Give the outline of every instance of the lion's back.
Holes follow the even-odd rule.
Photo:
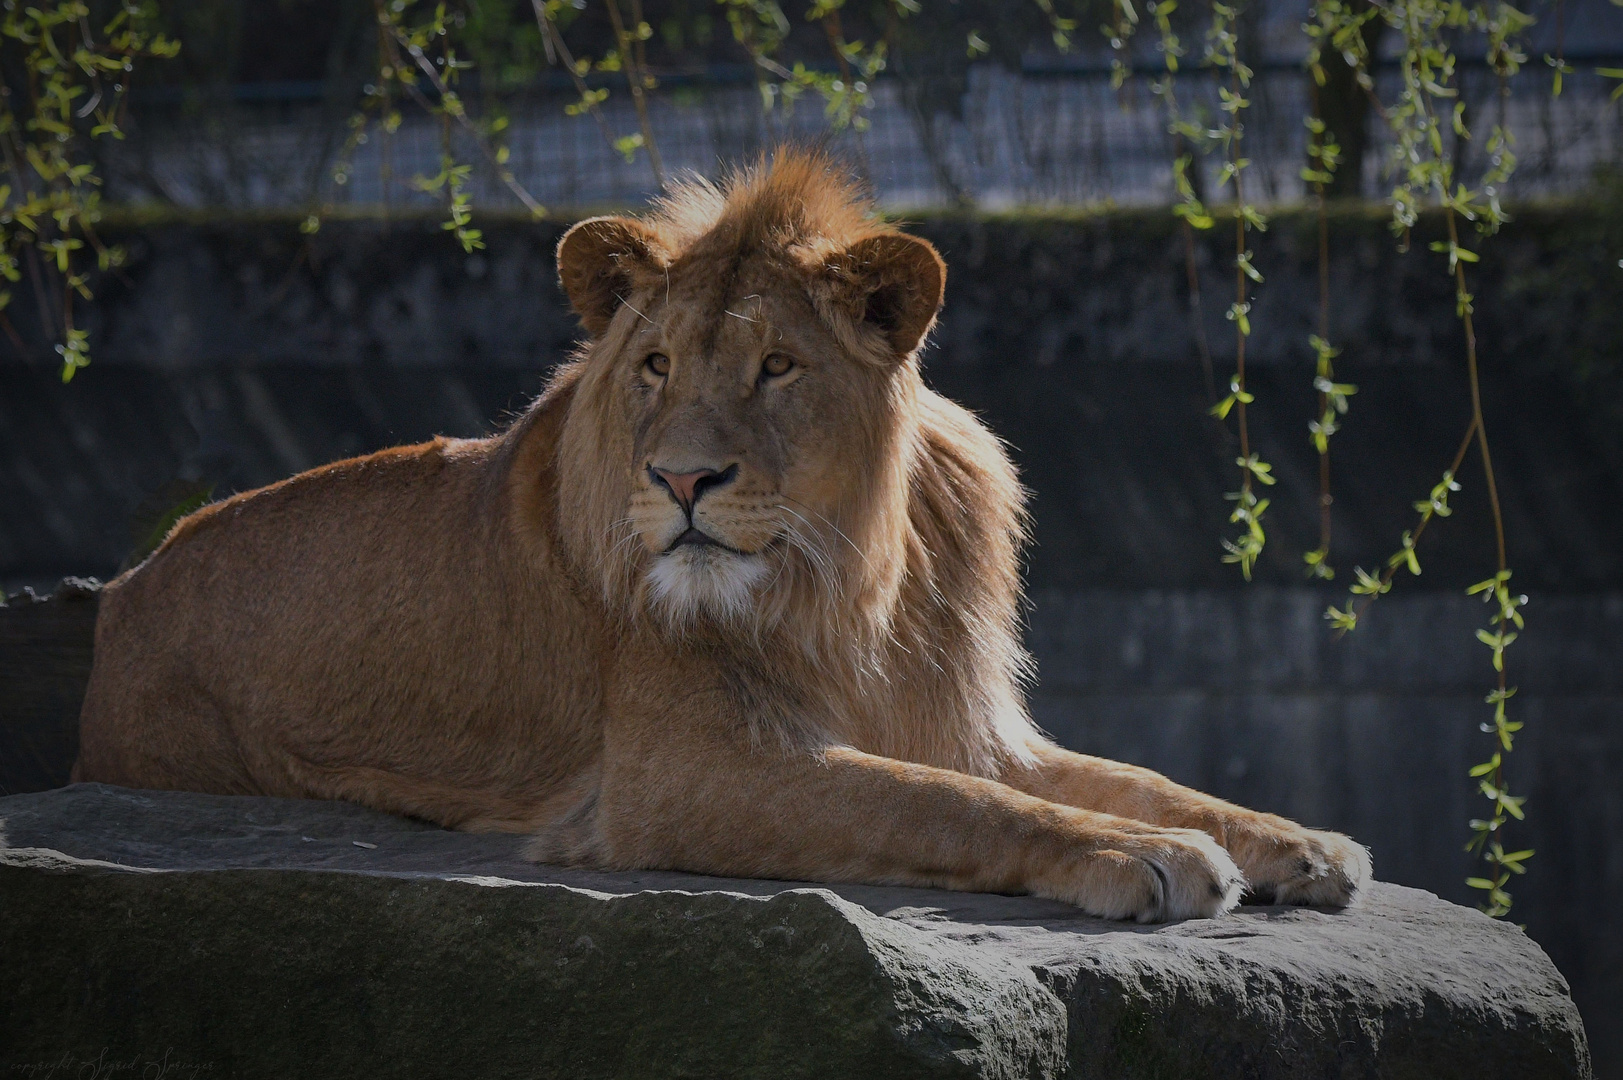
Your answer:
[[[457,535],[471,529],[486,451],[479,444],[436,441],[331,464],[203,508],[178,522],[154,555],[107,586],[97,621],[94,665],[81,719],[81,750],[76,778],[146,786],[232,791],[259,789],[252,761],[244,761],[242,725],[260,712],[332,712],[334,694],[382,662],[397,665],[386,647],[413,636],[400,630],[454,571]]]

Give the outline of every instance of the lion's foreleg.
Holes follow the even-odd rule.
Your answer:
[[[1249,893],[1259,899],[1295,904],[1344,905],[1372,879],[1368,851],[1341,834],[1308,829],[1284,818],[1247,809],[1178,784],[1149,769],[1067,751],[1048,744],[1040,744],[1033,765],[1009,770],[1001,779],[1012,786],[1047,800],[1158,825],[1201,830],[1221,843],[1245,874]]]
[[[1240,878],[1230,859],[1209,837],[1193,831],[1162,829],[1046,802],[989,779],[870,755],[844,747],[798,748],[776,741],[755,741],[722,692],[651,690],[642,701],[636,693],[618,698],[607,742],[595,826],[604,867],[684,870],[721,875],[923,886],[982,891],[1027,892],[1068,902],[1098,916],[1150,920],[1217,914],[1236,903]]]

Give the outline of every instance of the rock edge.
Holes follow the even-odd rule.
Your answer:
[[[1522,931],[1416,890],[1381,884],[1347,912],[1248,906],[1230,917],[1145,928],[1083,918],[1065,906],[1032,898],[711,878],[667,873],[599,874],[526,864],[517,855],[522,838],[457,834],[339,803],[135,791],[85,784],[0,800],[0,1060],[9,1067],[135,1062],[134,1071],[259,1077],[373,1074],[610,1077],[970,1077],[1543,1078],[1591,1076],[1583,1029],[1561,975]]]

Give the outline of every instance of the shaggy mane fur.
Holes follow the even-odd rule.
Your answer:
[[[718,185],[698,176],[675,181],[667,194],[657,199],[642,220],[652,227],[670,263],[690,255],[695,259],[712,259],[731,253],[737,258],[762,248],[795,249],[828,254],[843,251],[872,236],[901,232],[880,218],[871,197],[832,157],[820,151],[783,149],[728,174]]]

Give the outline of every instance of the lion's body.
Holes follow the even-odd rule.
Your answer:
[[[1002,446],[974,417],[924,387],[914,354],[939,305],[941,277],[934,250],[873,221],[816,157],[793,156],[719,191],[695,187],[649,222],[602,219],[576,227],[559,250],[562,278],[594,339],[515,425],[488,440],[438,440],[326,466],[185,518],[150,559],[106,588],[75,776],[133,786],[346,799],[460,828],[533,832],[537,857],[598,865],[1042,892],[1105,915],[1155,918],[1222,911],[1236,900],[1239,860],[1257,890],[1296,900],[1344,902],[1369,874],[1356,845],[1190,792],[1146,771],[1061,752],[1031,727],[1019,685],[1028,664],[1016,634],[1023,494]]]
[[[539,831],[593,785],[603,760],[605,688],[622,630],[557,555],[557,492],[550,467],[579,371],[567,369],[524,419],[500,436],[477,440],[440,439],[328,465],[219,503],[186,518],[147,563],[104,589],[95,674],[85,705],[80,769],[83,778],[130,785],[292,796],[337,797],[326,770],[374,769],[398,779],[364,801],[454,827]],[[783,654],[770,679],[777,695],[809,692],[836,740],[878,755],[993,776],[1006,759],[985,713],[969,722],[964,698],[992,696],[1024,737],[1021,698],[1007,682],[985,695],[981,685],[1003,673],[967,655],[976,618],[1008,635],[1013,583],[937,562],[930,576],[912,575],[893,639],[881,643],[880,656]],[[942,521],[945,469],[974,470],[1005,498],[997,513],[980,515],[1011,529],[1020,494],[996,441],[957,407],[931,395],[915,507],[932,532],[968,533],[971,522]],[[447,805],[439,789],[447,785],[488,798]],[[693,678],[674,663],[661,674],[678,694]],[[863,659],[883,669],[880,678],[856,669]],[[422,781],[423,797],[408,796],[412,780]],[[989,459],[1004,475],[975,469]],[[959,506],[967,518],[988,507]]]
[[[147,564],[106,588],[98,628],[96,671],[85,704],[80,770],[85,777],[135,785],[283,795],[325,795],[318,770],[327,766],[360,766],[488,794],[493,806],[541,800],[597,761],[602,629],[555,573],[525,573],[508,527],[502,440],[438,441],[332,465],[225,501],[186,519]],[[480,823],[464,809],[434,806],[431,796],[418,806],[385,797],[370,801],[453,825]]]

